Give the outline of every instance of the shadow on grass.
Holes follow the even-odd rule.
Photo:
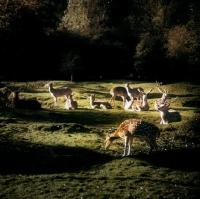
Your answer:
[[[22,120],[26,122],[41,122],[64,123],[68,123],[76,121],[76,123],[85,124],[92,125],[90,124],[108,123],[110,122],[109,118],[108,118],[105,123],[105,115],[112,115],[106,110],[98,111],[100,110],[86,109],[81,109],[73,111],[71,110],[63,110],[45,109],[43,108],[39,110],[27,110],[23,109],[23,110],[18,109],[14,109],[6,107],[0,107],[0,111],[2,111],[2,116],[12,118],[19,118],[15,120]]]
[[[200,164],[199,160],[200,148],[194,148],[190,149],[183,149],[169,150],[165,151],[155,152],[149,155],[143,154],[130,156],[132,157],[139,160],[144,161],[153,166],[159,167],[163,167],[173,169],[186,171],[195,172],[195,171],[200,172]]]
[[[93,151],[85,148],[79,147],[57,146],[52,146],[35,144],[24,142],[16,142],[12,140],[8,142],[1,139],[0,144],[0,158],[1,162],[0,167],[0,175],[15,174],[50,174],[68,172],[77,172],[81,170],[86,170],[95,165],[103,164],[111,160],[111,156],[98,152]]]

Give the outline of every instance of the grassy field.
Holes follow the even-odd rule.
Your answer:
[[[163,89],[167,89],[173,100],[177,95],[179,97],[169,106],[180,112],[182,121],[161,126],[159,113],[153,108],[153,103],[156,98],[160,98],[162,94],[157,90],[155,82],[142,82],[132,81],[131,87],[141,86],[147,92],[150,88],[154,88],[147,98],[150,105],[150,110],[143,112],[132,112],[124,111],[121,97],[117,97],[112,109],[107,110],[97,109],[91,109],[89,105],[88,94],[96,93],[96,98],[109,101],[110,97],[109,90],[115,86],[124,86],[124,80],[84,82],[53,81],[53,87],[67,86],[72,89],[79,106],[77,110],[65,110],[65,97],[58,97],[58,106],[54,106],[53,99],[45,86],[46,81],[26,82],[17,82],[14,86],[13,82],[2,82],[2,86],[21,88],[25,90],[18,95],[28,98],[36,98],[42,105],[42,110],[19,110],[5,107],[5,101],[0,101],[0,199],[7,199],[13,198],[40,199],[62,198],[71,199],[129,199],[133,198],[172,199],[200,199],[200,165],[199,161],[200,147],[200,86],[186,82],[164,84]],[[131,118],[138,118],[153,123],[159,127],[161,134],[157,141],[159,148],[158,152],[147,155],[148,148],[144,142],[137,141],[133,144],[131,156],[123,157],[123,141],[119,140],[108,149],[104,149],[106,135],[110,128],[116,129],[121,122]]]

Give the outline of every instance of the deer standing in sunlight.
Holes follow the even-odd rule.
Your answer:
[[[64,96],[65,96],[67,100],[67,97],[71,95],[72,91],[71,89],[67,87],[53,88],[53,84],[51,82],[46,84],[45,83],[45,87],[48,87],[49,89],[49,91],[51,95],[54,99],[54,105],[58,106],[56,105],[58,105],[57,102],[57,97]]]
[[[95,94],[91,94],[87,96],[89,96],[90,105],[92,109],[98,108],[107,109],[111,109],[112,107],[110,103],[106,101],[101,100],[95,101]]]
[[[130,86],[128,86],[132,83],[130,82],[124,82],[126,90],[127,90],[127,93],[131,100],[132,98],[134,101],[135,97],[137,100],[140,100],[142,96],[141,92],[139,92],[138,89],[141,89],[139,90],[144,92],[144,89],[140,87],[130,88]]]
[[[109,103],[111,104],[113,103],[114,105],[114,101],[116,97],[116,96],[120,96],[122,98],[124,106],[125,104],[125,100],[128,100],[129,102],[130,99],[127,93],[127,90],[123,87],[115,87],[111,89],[110,92],[110,93],[112,96],[110,99]]]
[[[138,119],[129,119],[122,122],[114,133],[108,136],[106,139],[105,149],[108,149],[114,141],[121,138],[124,139],[124,151],[123,156],[130,155],[131,151],[131,147],[133,140],[134,139],[138,139],[146,142],[147,144],[150,148],[148,152],[148,154],[152,152],[153,148],[154,149],[157,151],[158,146],[157,148],[156,137],[157,139],[160,135],[160,132],[158,127],[151,123]],[[128,151],[126,154],[127,148],[128,145]]]
[[[141,96],[142,100],[133,100],[133,97],[130,101],[126,101],[126,103],[124,107],[125,110],[132,111],[147,111],[149,110],[149,106],[147,98],[148,94],[154,89],[152,88],[146,93],[144,92],[139,89],[137,90],[143,95]]]

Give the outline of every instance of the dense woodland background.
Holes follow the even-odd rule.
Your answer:
[[[76,81],[83,80],[121,78],[145,80],[174,81],[197,81],[199,76],[200,68],[200,4],[199,0],[128,0],[124,1],[120,0],[0,0],[0,74],[1,80],[25,80],[52,79],[60,79]]]

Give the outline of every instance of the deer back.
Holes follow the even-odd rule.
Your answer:
[[[130,133],[130,136],[138,136],[155,137],[155,138],[158,137],[159,130],[158,127],[151,123],[144,121],[140,119],[129,119],[122,122],[117,129],[112,135],[113,136],[123,137],[127,135],[127,133]]]
[[[45,87],[48,87],[49,89],[49,91],[51,95],[56,97],[63,96],[67,96],[72,94],[72,90],[68,87],[65,87],[53,88],[53,84],[51,82],[46,84],[45,83]]]
[[[155,125],[151,123],[138,119],[129,119],[122,122],[117,129],[113,134],[107,136],[105,148],[109,148],[113,141],[120,138],[124,138],[125,136],[129,136],[135,138],[141,139],[142,138],[146,138],[150,140],[156,140],[156,138],[160,136],[160,132],[159,128]]]
[[[110,94],[113,96],[124,96],[126,99],[128,97],[127,90],[123,87],[115,87],[110,90]]]
[[[144,92],[144,89],[140,87],[130,88],[130,82],[124,82],[125,86],[126,89],[129,97],[138,98],[138,99],[141,98],[142,95],[141,92],[138,91],[139,88],[139,90]]]

